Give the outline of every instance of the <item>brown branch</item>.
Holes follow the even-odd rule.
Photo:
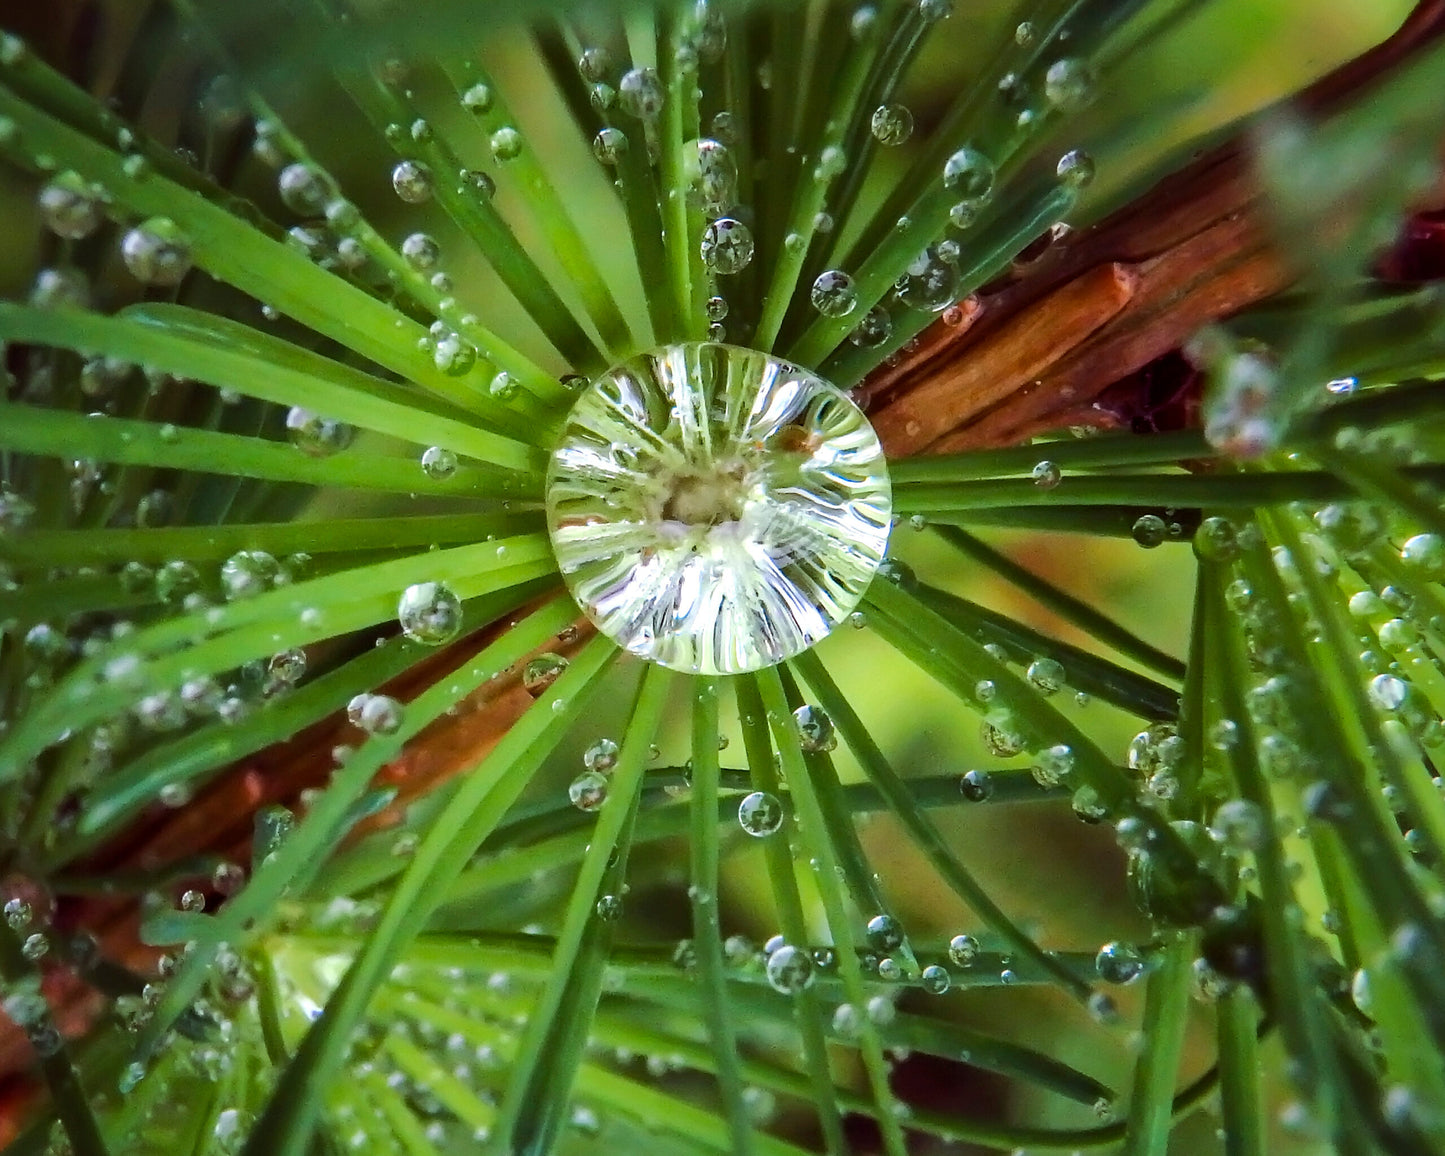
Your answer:
[[[861,389],[890,456],[1015,444],[1042,431],[1090,421],[1089,403],[1110,387],[1178,346],[1194,331],[1277,293],[1291,282],[1291,266],[1270,235],[1257,180],[1250,167],[1246,133],[1241,132],[1101,222],[1062,239],[1044,259],[970,302],[972,323],[960,330],[938,322],[925,333],[913,355],[870,376]],[[1330,73],[1287,103],[1314,116],[1329,113],[1445,31],[1445,0],[1424,0],[1389,39]],[[1112,424],[1109,414],[1100,412],[1092,424]]]

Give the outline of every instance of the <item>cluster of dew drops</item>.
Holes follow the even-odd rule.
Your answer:
[[[714,278],[741,273],[755,256],[751,206],[738,203],[738,170],[731,150],[741,129],[733,112],[724,109],[712,116],[707,135],[686,145],[687,203],[707,215],[698,255]],[[659,160],[658,125],[668,94],[655,68],[635,66],[620,73],[606,49],[589,47],[579,57],[578,69],[589,86],[592,105],[606,116],[616,109],[641,124],[650,162]],[[892,297],[903,307],[936,314],[953,307],[958,294],[959,243],[948,238],[922,251],[895,283]],[[954,198],[949,221],[958,230],[970,227],[993,195],[996,173],[995,162],[977,148],[965,146],[953,153],[942,168],[942,182]],[[846,319],[858,312],[859,296],[852,273],[834,267],[817,275],[807,294],[813,308],[825,318]],[[1067,58],[1055,62],[1045,75],[1044,100],[1062,110],[1080,107],[1091,98],[1094,80],[1085,62]],[[700,62],[717,62],[727,45],[727,32],[720,13],[702,3],[694,35],[678,49],[678,65],[689,75]],[[873,145],[885,148],[904,146],[914,134],[914,117],[908,106],[892,102],[877,106],[867,120]],[[887,305],[870,308],[847,335],[852,343],[868,349],[883,345],[893,334],[893,318]],[[602,165],[615,169],[627,162],[631,137],[610,123],[595,134],[593,153]],[[827,187],[854,162],[836,142],[818,148],[807,177]],[[808,232],[788,231],[781,242],[788,257],[800,257],[816,237],[832,233],[836,221],[822,208],[808,224]],[[1056,166],[1060,180],[1076,188],[1087,184],[1095,174],[1092,159],[1081,150],[1071,150]],[[878,10],[866,4],[852,14],[849,30],[854,41],[863,42],[877,35]],[[725,340],[729,303],[724,295],[715,292],[705,304],[713,340]],[[951,0],[918,0],[917,11],[924,24],[935,24],[951,14]],[[762,89],[772,86],[772,61],[760,63],[755,78]],[[1015,34],[1020,46],[1033,42],[1033,27],[1023,22]],[[1005,94],[1019,81],[1010,74],[1000,87]],[[1021,126],[1036,115],[1028,110],[1019,113]]]

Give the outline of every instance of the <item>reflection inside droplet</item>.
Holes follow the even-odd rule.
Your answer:
[[[825,636],[855,608],[885,553],[890,522],[890,489],[881,444],[859,409],[841,392],[809,372],[759,352],[713,343],[671,345],[633,358],[600,377],[577,400],[553,455],[547,483],[548,525],[559,566],[578,604],[606,635],[633,653],[674,669],[707,674],[755,671],[798,653]]]

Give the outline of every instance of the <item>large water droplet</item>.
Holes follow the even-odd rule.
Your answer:
[[[674,669],[698,673],[735,673],[763,668],[800,652],[829,633],[856,605],[885,554],[892,499],[879,440],[855,405],[820,377],[761,353],[717,344],[672,345],[632,359],[605,374],[578,399],[554,453],[546,487],[549,530],[563,576],[577,601],[603,632],[629,651]]]

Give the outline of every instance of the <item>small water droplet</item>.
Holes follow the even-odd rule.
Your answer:
[[[592,812],[598,810],[606,800],[609,787],[609,779],[599,770],[586,770],[573,779],[568,789],[569,800],[574,807],[585,812]]]
[[[655,119],[661,111],[665,98],[664,89],[654,68],[632,68],[623,75],[618,87],[619,103],[623,111],[632,116],[646,121]]]
[[[424,203],[432,197],[434,187],[432,174],[429,167],[423,163],[411,160],[403,160],[396,164],[392,171],[392,185],[397,196],[406,203],[417,204]]]
[[[815,979],[814,965],[807,950],[785,943],[768,953],[765,970],[768,981],[774,989],[785,994],[795,994],[811,987]]]
[[[739,272],[749,264],[754,254],[754,243],[751,231],[741,222],[733,218],[723,217],[708,224],[704,231],[700,248],[702,261],[712,271],[719,274],[733,274]]]
[[[853,312],[857,305],[857,293],[852,276],[841,270],[825,270],[816,278],[810,292],[810,299],[813,305],[824,317],[843,317]]]
[[[914,129],[914,116],[906,106],[899,104],[888,104],[877,107],[871,116],[870,127],[873,136],[878,143],[886,147],[894,147],[904,144],[911,136]]]
[[[399,598],[397,616],[404,634],[414,641],[434,646],[443,644],[456,637],[461,628],[462,612],[461,601],[448,586],[440,582],[424,582],[408,586]]]
[[[174,221],[163,217],[154,217],[128,231],[121,241],[121,254],[127,268],[140,282],[160,287],[170,287],[179,284],[191,269],[192,257],[190,244]]]
[[[104,219],[104,206],[98,190],[71,170],[58,175],[41,188],[37,198],[38,209],[45,226],[58,236],[68,240],[81,240],[93,234]]]
[[[1100,947],[1095,960],[1095,970],[1105,982],[1116,985],[1127,985],[1139,978],[1144,972],[1144,959],[1133,946],[1120,942],[1109,942]]]
[[[970,967],[979,954],[980,948],[979,941],[971,935],[965,934],[954,935],[950,941],[948,950],[950,958],[956,966],[965,968]]]
[[[444,480],[454,475],[458,465],[457,456],[451,451],[441,446],[430,446],[423,452],[420,464],[425,475],[434,480]]]
[[[746,833],[756,838],[765,838],[775,834],[781,829],[784,817],[783,807],[777,797],[768,792],[754,791],[744,797],[739,804],[738,813],[739,824]]]

